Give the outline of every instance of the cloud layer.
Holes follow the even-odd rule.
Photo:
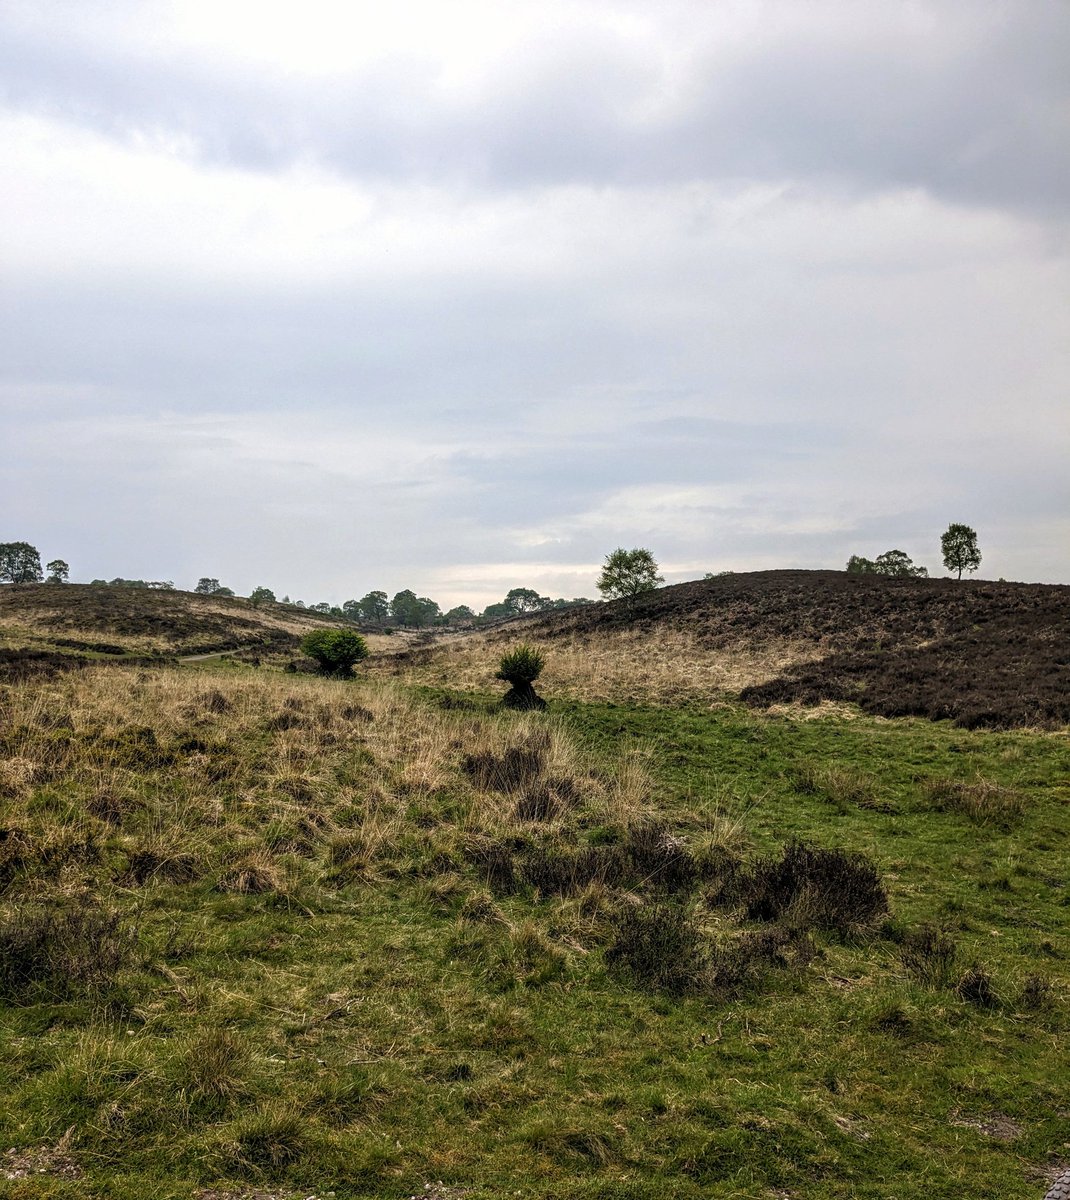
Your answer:
[[[565,595],[591,594],[599,560],[617,544],[651,546],[672,581],[727,567],[832,566],[897,545],[937,570],[939,534],[950,520],[977,527],[988,575],[1070,581],[1066,323],[1069,9],[1049,4],[569,4],[402,7],[389,19],[370,5],[218,5],[8,5],[0,19],[0,130],[9,167],[0,196],[5,267],[2,402],[11,436],[4,539],[26,538],[71,561],[75,576],[219,577],[241,591],[261,582],[314,601],[410,587],[445,602],[487,603],[517,584]]]

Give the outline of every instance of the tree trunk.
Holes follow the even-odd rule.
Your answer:
[[[503,698],[501,702],[503,707],[521,710],[541,710],[546,708],[546,702],[535,691],[531,683],[521,683],[513,685]]]

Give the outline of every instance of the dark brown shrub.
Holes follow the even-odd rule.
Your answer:
[[[347,704],[340,710],[340,714],[343,719],[356,722],[366,723],[370,723],[374,721],[374,715],[370,710],[359,704]]]
[[[119,827],[128,816],[144,807],[143,802],[136,797],[110,791],[101,791],[94,794],[86,803],[87,812],[98,819]]]
[[[909,931],[904,935],[900,949],[901,958],[905,967],[914,977],[927,986],[937,988],[950,986],[954,973],[957,956],[957,947],[955,941],[945,933],[930,925],[923,925],[917,929]]]
[[[1053,989],[1050,980],[1035,974],[1031,974],[1024,981],[1018,999],[1019,1006],[1025,1010],[1037,1011],[1051,1006]]]
[[[993,1008],[999,1005],[999,997],[995,989],[994,981],[991,975],[982,965],[974,963],[963,975],[955,988],[961,999],[980,1008]]]
[[[887,911],[887,896],[875,865],[862,853],[809,847],[800,842],[793,842],[785,848],[780,859],[759,859],[753,866],[743,887],[749,918],[763,920],[789,919],[800,927],[814,926],[846,933],[870,925]]]
[[[705,949],[702,937],[685,910],[676,904],[630,905],[620,911],[615,922],[615,940],[605,954],[606,965],[624,972],[639,984],[680,995],[696,986],[706,964]]]
[[[522,880],[545,895],[562,895],[579,891],[596,881],[609,886],[619,885],[628,874],[628,862],[624,848],[619,846],[588,846],[574,849],[551,845],[540,845],[532,848],[524,857],[521,868]]]
[[[567,777],[551,777],[533,784],[521,793],[516,805],[516,814],[518,819],[524,821],[551,821],[559,818],[577,803],[578,791],[573,780]]]
[[[461,769],[479,789],[511,793],[519,792],[537,781],[543,772],[545,761],[544,749],[536,745],[526,747],[510,747],[500,756],[487,752],[465,756],[461,764]]]
[[[625,847],[635,872],[637,886],[645,885],[671,892],[689,891],[695,886],[699,873],[695,858],[680,838],[672,834],[664,824],[652,821],[633,825],[628,831]]]
[[[712,991],[732,996],[737,995],[757,985],[770,970],[805,966],[813,956],[814,948],[808,935],[775,927],[767,930],[745,933],[731,945],[717,948],[710,956],[707,980]]]
[[[115,881],[124,887],[141,886],[151,883],[187,883],[196,878],[198,871],[196,860],[192,854],[183,852],[168,853],[163,846],[149,844],[127,851],[127,865]]]
[[[62,908],[40,904],[17,906],[0,917],[0,997],[12,1003],[24,1003],[38,996],[52,1000],[64,998],[80,990],[101,991],[113,984],[120,969],[130,960],[136,947],[137,932],[123,924],[118,913],[87,903],[77,908]]]

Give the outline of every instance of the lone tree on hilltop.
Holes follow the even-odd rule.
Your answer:
[[[254,606],[258,606],[264,603],[272,603],[276,602],[276,598],[275,594],[271,589],[264,586],[258,586],[250,593],[249,600]]]
[[[597,585],[598,589],[607,599],[632,598],[641,593],[656,589],[665,580],[658,573],[658,565],[650,550],[643,548],[628,550],[618,548],[607,556]]]
[[[319,629],[309,632],[301,641],[301,651],[315,660],[322,674],[344,678],[352,677],[354,665],[367,657],[369,652],[364,638],[351,630],[335,629]]]
[[[535,691],[532,685],[541,673],[544,665],[543,657],[534,647],[521,643],[502,656],[496,678],[510,683],[511,687],[502,700],[503,706],[520,710],[545,709],[546,703]]]
[[[962,571],[972,572],[977,570],[983,559],[977,545],[977,534],[972,528],[964,524],[951,523],[941,538],[941,545],[944,566],[950,571],[957,571],[957,578],[961,579]]]
[[[37,583],[42,581],[42,575],[40,555],[36,548],[26,542],[0,543],[0,582],[21,583]]]
[[[63,584],[68,582],[69,576],[69,565],[63,560],[57,559],[49,562],[46,567],[48,574],[46,582],[53,584]]]

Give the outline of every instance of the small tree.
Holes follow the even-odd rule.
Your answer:
[[[359,611],[359,615],[366,620],[382,623],[386,621],[390,614],[390,606],[387,594],[381,590],[371,590],[358,602],[354,602]]]
[[[468,605],[458,605],[445,613],[445,619],[447,623],[454,624],[460,622],[466,622],[474,620],[476,616],[475,612]]]
[[[367,657],[369,652],[365,640],[354,631],[338,629],[318,629],[310,632],[301,641],[301,651],[316,661],[322,674],[346,678],[352,677],[354,665]]]
[[[53,584],[63,584],[68,582],[69,576],[69,565],[63,560],[56,559],[48,563],[46,568],[49,573],[46,582]]]
[[[632,598],[641,593],[656,589],[665,580],[658,573],[658,566],[650,550],[642,548],[628,550],[618,548],[607,556],[597,585],[598,589],[607,599]]]
[[[395,595],[391,603],[391,614],[399,625],[411,627],[422,627],[432,624],[440,615],[440,609],[436,602],[425,597],[418,597],[408,588]]]
[[[195,594],[210,595],[220,592],[220,584],[217,578],[201,577],[194,589]]]
[[[541,673],[544,665],[543,657],[533,646],[520,644],[502,656],[496,677],[511,684],[510,691],[503,697],[502,704],[507,707],[519,709],[543,709],[547,704],[535,691],[532,685]]]
[[[852,574],[865,574],[876,573],[876,565],[874,561],[858,555],[852,555],[847,562],[846,569],[847,573]]]
[[[251,603],[256,606],[266,603],[274,603],[276,599],[275,593],[270,589],[263,586],[254,588],[249,597]]]
[[[0,543],[0,582],[23,583],[37,583],[42,581],[42,575],[40,555],[36,548],[26,542]]]
[[[883,553],[877,557],[874,566],[876,573],[889,576],[926,578],[929,572],[922,566],[915,566],[909,556],[901,550],[895,549]]]
[[[548,597],[540,596],[535,590],[528,588],[513,588],[507,593],[504,603],[511,608],[518,614],[537,612],[550,607],[552,602]]]
[[[974,572],[979,568],[982,558],[977,545],[977,534],[972,528],[964,524],[951,523],[941,538],[941,545],[944,566],[950,571],[957,571],[957,578],[961,579],[962,571]]]

